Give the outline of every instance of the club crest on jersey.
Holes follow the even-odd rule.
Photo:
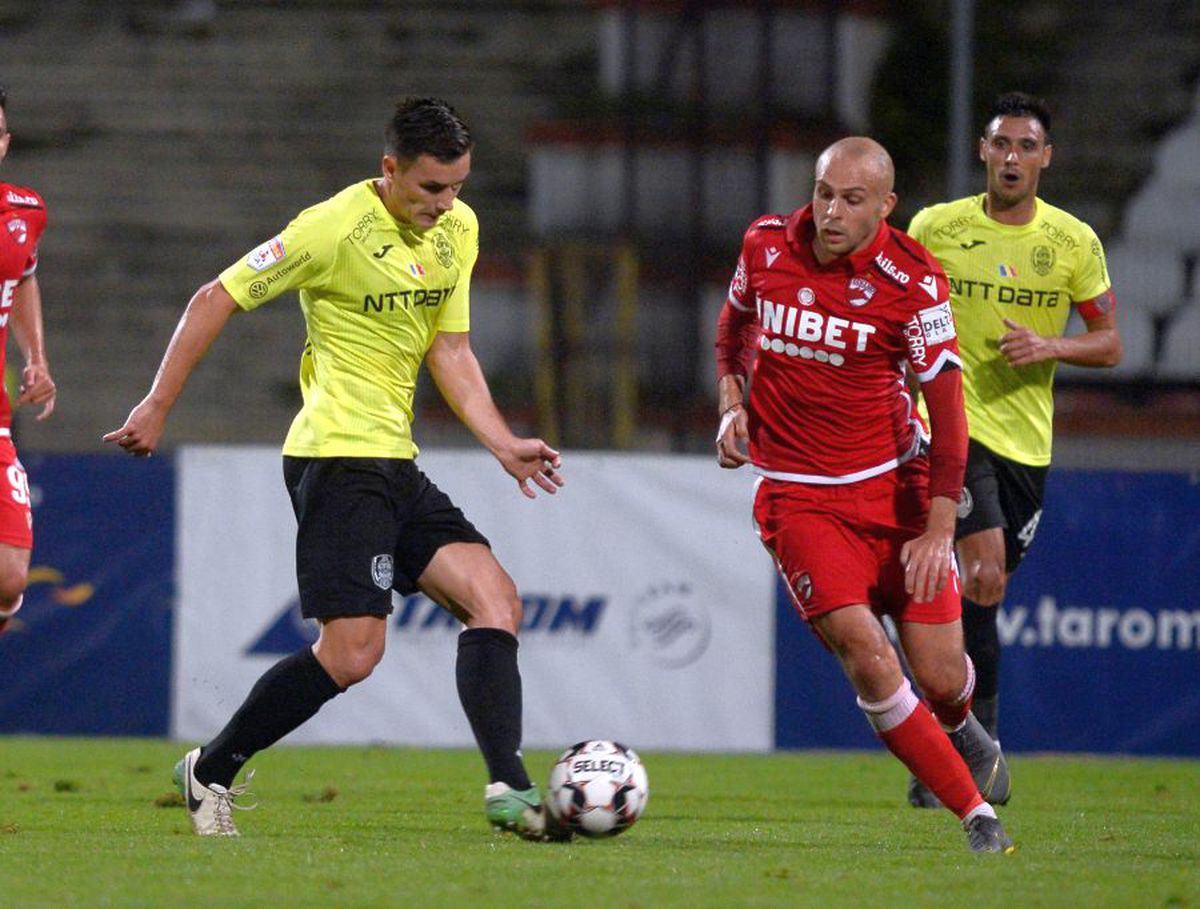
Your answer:
[[[277,236],[257,247],[247,256],[246,264],[256,272],[261,272],[283,260],[286,256],[286,251],[281,237]]]
[[[373,557],[371,564],[371,574],[372,580],[377,587],[384,590],[390,590],[393,584],[394,576],[394,565],[393,556],[389,554],[381,554]]]
[[[27,224],[22,218],[16,218],[8,221],[8,229],[17,244],[24,245],[28,238]]]
[[[1056,258],[1054,250],[1050,247],[1045,245],[1038,245],[1033,248],[1031,255],[1033,267],[1036,273],[1040,276],[1044,277],[1050,274],[1054,267]]]
[[[856,276],[851,279],[849,283],[849,288],[852,295],[849,298],[850,305],[856,307],[860,307],[868,304],[876,292],[876,288],[868,281],[864,278]],[[859,295],[854,296],[855,292]]]
[[[797,298],[799,303],[804,306],[812,306],[815,302],[815,293],[810,287],[802,287],[797,294]]]

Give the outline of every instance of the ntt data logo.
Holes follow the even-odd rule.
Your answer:
[[[1032,648],[1079,648],[1181,651],[1200,650],[1200,610],[1161,610],[1154,612],[1139,608],[1127,608],[1060,606],[1054,597],[1042,596],[1034,609],[1018,605],[1000,609],[996,620],[1002,645]]]

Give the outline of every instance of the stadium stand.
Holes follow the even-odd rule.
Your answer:
[[[50,354],[62,392],[53,425],[23,421],[24,450],[97,450],[99,437],[142,396],[189,293],[244,251],[271,236],[300,208],[376,171],[386,113],[400,94],[437,94],[455,102],[480,140],[468,197],[484,225],[485,258],[478,273],[476,323],[484,357],[492,333],[487,324],[514,322],[510,302],[524,247],[524,134],[528,121],[550,110],[549,84],[592,40],[592,21],[582,0],[504,5],[464,2],[342,3],[334,15],[326,3],[224,3],[203,32],[131,26],[130,5],[65,0],[54,4],[6,1],[0,11],[6,49],[0,77],[10,89],[9,118],[15,137],[2,177],[38,188],[49,201],[51,225],[43,244],[41,280],[46,304]],[[191,441],[278,443],[296,407],[295,371],[304,330],[296,308],[283,302],[232,324],[196,373],[172,423],[169,444]],[[500,297],[494,312],[485,305],[489,275],[499,277]]]
[[[99,4],[85,0],[0,0],[0,29],[6,44],[0,79],[8,85],[14,142],[0,177],[34,186],[47,197],[52,221],[41,253],[50,353],[63,394],[53,423],[20,422],[24,450],[98,450],[98,441],[143,393],[189,292],[243,251],[273,234],[296,209],[372,172],[383,114],[400,93],[435,93],[454,101],[479,137],[478,163],[466,197],[481,215],[484,251],[475,288],[475,342],[503,407],[529,407],[537,339],[526,280],[526,255],[534,244],[530,207],[530,125],[571,113],[584,119],[621,108],[610,91],[619,65],[613,44],[613,3],[580,0],[349,2],[242,0],[189,20],[190,3]],[[1200,156],[1195,98],[1200,49],[1200,13],[1191,5],[1155,0],[1147,6],[1092,5],[1085,10],[1024,0],[1004,21],[1062,35],[1061,75],[1047,87],[1062,115],[1050,199],[1094,223],[1108,246],[1120,292],[1127,361],[1115,374],[1065,370],[1064,382],[1101,395],[1126,386],[1200,388],[1200,366],[1187,339],[1197,295],[1195,267]],[[303,330],[296,308],[280,303],[233,323],[196,374],[173,419],[168,443],[245,441],[277,444],[296,406],[295,367]],[[676,284],[644,295],[637,351],[651,378],[700,389],[694,412],[704,418],[677,431],[663,429],[683,410],[642,413],[651,446],[708,451],[708,315],[686,295],[716,287],[726,263],[685,279],[686,240],[643,261],[643,274],[666,273]],[[844,81],[824,83],[819,97],[797,99],[837,114],[812,132],[816,143],[831,129],[862,129],[871,108],[860,96],[869,74],[831,56],[820,70]],[[860,19],[891,7],[867,1],[850,5],[858,19],[829,34],[881,49],[881,24]],[[1160,78],[1150,94],[1111,61],[1153,61]],[[1142,278],[1148,259],[1172,248],[1183,265]],[[659,355],[664,342],[694,346],[695,355],[673,361]],[[835,6],[813,1],[780,5],[825,15]],[[642,72],[669,72],[668,60],[645,60]],[[423,415],[423,440],[439,440],[436,423]],[[708,40],[721,37],[735,19],[727,12]],[[735,84],[754,91],[744,61]],[[686,41],[673,73],[686,75]],[[729,87],[707,79],[715,97]],[[1192,119],[1170,133],[1190,107]]]

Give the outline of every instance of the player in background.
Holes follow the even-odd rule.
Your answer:
[[[1089,225],[1037,197],[1040,174],[1051,163],[1050,115],[1044,102],[1019,92],[999,96],[987,114],[978,154],[986,169],[986,192],[919,211],[907,231],[931,251],[947,274],[958,333],[970,441],[964,488],[958,511],[957,548],[963,579],[963,622],[966,645],[977,671],[974,713],[997,741],[1000,646],[996,618],[1008,580],[1031,546],[1041,515],[1046,477],[1051,459],[1054,373],[1059,362],[1088,367],[1115,367],[1122,355],[1115,304],[1101,243]],[[910,781],[909,802],[918,807],[937,807],[932,794],[915,779]],[[1072,306],[1081,314],[1087,332],[1064,337]]]
[[[540,439],[516,437],[496,407],[469,341],[469,283],[480,245],[477,216],[458,196],[472,168],[469,130],[449,104],[430,97],[402,100],[388,124],[380,177],[361,181],[299,214],[285,229],[196,291],[174,332],[150,391],[121,426],[103,437],[134,455],[148,456],[158,447],[165,421],[191,372],[234,313],[255,308],[289,290],[298,290],[308,334],[299,369],[304,402],[283,444],[283,475],[298,520],[297,565],[302,612],[321,623],[319,640],[268,669],[214,740],[188,753],[175,770],[198,835],[238,835],[230,811],[250,780],[234,786],[235,776],[252,756],[303,724],[329,700],[368,677],[383,655],[393,590],[406,595],[419,589],[468,626],[459,637],[456,674],[459,697],[488,767],[485,813],[492,825],[538,840],[544,836],[545,815],[539,790],[529,779],[521,757],[522,697],[517,653],[522,607],[516,588],[479,531],[418,468],[411,430],[413,395],[420,365],[424,362],[449,405],[529,497],[561,487],[560,455]]]
[[[886,150],[871,139],[853,136],[830,145],[817,160],[812,203],[788,216],[762,216],[749,227],[718,327],[719,464],[732,469],[750,462],[760,477],[753,510],[760,538],[775,560],[799,613],[839,661],[858,695],[858,704],[885,745],[956,814],[974,852],[1011,852],[1014,847],[984,794],[1007,784],[1003,756],[970,713],[974,674],[963,648],[952,534],[967,445],[958,354],[944,274],[924,248],[885,222],[895,205],[894,168]],[[879,619],[892,615],[928,706],[917,698]],[[904,384],[906,362],[922,384],[931,409],[932,445]],[[756,347],[748,400],[743,397]]]
[[[0,373],[4,372],[9,327],[25,361],[15,402],[10,404],[8,393],[0,387],[0,489],[0,635],[7,630],[21,605],[28,577],[32,545],[32,515],[28,481],[12,440],[12,407],[33,404],[42,408],[36,419],[44,420],[52,415],[57,394],[45,353],[41,296],[37,278],[38,244],[47,222],[46,206],[37,191],[0,181],[0,220],[5,228],[0,231]],[[7,92],[0,86],[0,162],[6,157],[11,139],[7,123]]]

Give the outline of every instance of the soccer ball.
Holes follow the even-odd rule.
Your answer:
[[[632,826],[641,814],[648,800],[648,779],[645,769],[636,753],[622,744],[604,740],[592,740],[578,743],[565,751],[552,769],[549,782],[547,806],[554,819],[565,828],[587,837],[608,837],[617,835]]]

